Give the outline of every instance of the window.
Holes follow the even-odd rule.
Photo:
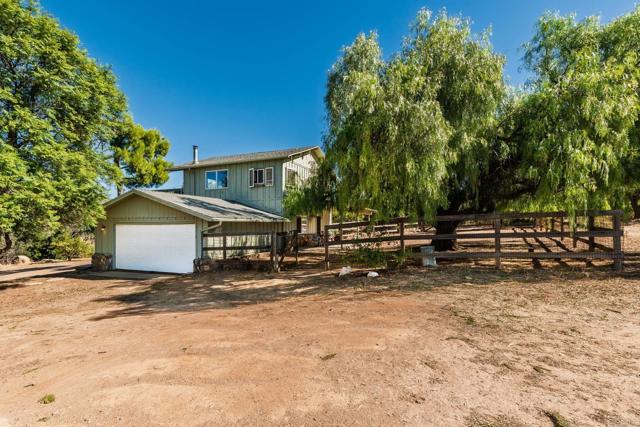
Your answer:
[[[265,169],[265,185],[269,186],[273,186],[273,181],[274,179],[273,174],[274,176],[274,171],[273,167],[270,167]]]
[[[264,185],[264,169],[254,169],[253,176],[254,174],[253,181],[253,185],[256,186]]]
[[[296,220],[296,229],[298,233],[302,234],[306,234],[308,230],[308,222],[307,217],[297,217]]]
[[[228,170],[218,170],[214,171],[206,171],[206,189],[210,190],[221,189],[226,189],[228,186]]]
[[[289,186],[294,186],[298,184],[298,174],[296,170],[290,169],[286,169],[286,186],[291,187]]]
[[[274,176],[274,167],[269,167],[267,168],[253,168],[249,169],[249,187],[264,186],[273,186]]]

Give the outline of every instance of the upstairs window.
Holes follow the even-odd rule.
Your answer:
[[[228,170],[217,170],[213,171],[206,171],[206,189],[209,190],[226,189],[228,186]]]
[[[298,176],[298,172],[295,170],[286,168],[286,186],[289,187],[298,185],[299,181]]]
[[[268,167],[266,168],[253,168],[249,169],[249,187],[268,186],[273,186],[274,176],[274,167]]]

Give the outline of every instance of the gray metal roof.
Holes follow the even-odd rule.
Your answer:
[[[289,222],[287,218],[251,207],[237,202],[210,197],[187,195],[158,191],[134,189],[115,198],[105,203],[105,207],[111,206],[132,195],[138,195],[167,206],[208,221],[239,222]]]
[[[174,166],[169,170],[174,171],[188,169],[196,167],[224,165],[260,161],[262,161],[287,158],[310,151],[317,151],[319,155],[323,155],[319,146],[308,146],[304,147],[300,147],[287,149],[259,152],[222,156],[211,157],[200,160],[197,164],[190,162]]]

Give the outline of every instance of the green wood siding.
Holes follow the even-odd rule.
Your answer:
[[[106,209],[106,218],[99,223],[96,230],[95,249],[96,253],[101,253],[114,255],[115,239],[115,224],[196,224],[196,252],[198,255],[201,251],[201,232],[207,225],[206,221],[200,219],[137,195],[134,195],[125,199],[121,202],[111,206]]]
[[[298,177],[299,182],[303,182],[307,180],[310,176],[316,164],[315,158],[310,154],[305,155],[282,163],[282,167],[283,171],[282,173],[284,178],[282,182],[280,183],[286,192],[286,184],[287,186],[286,178],[287,170],[291,170],[295,171]]]
[[[95,252],[113,255],[115,264],[115,230],[116,224],[196,224],[196,239],[195,244],[197,257],[201,256],[202,250],[202,231],[217,224],[213,222],[208,222],[177,210],[160,204],[156,202],[137,195],[133,195],[116,204],[111,206],[106,209],[107,218],[101,221],[96,229]],[[214,231],[235,232],[242,232],[289,231],[295,229],[295,222],[266,223],[260,222],[225,222]],[[238,239],[237,244],[255,245],[259,243],[260,236],[246,236]],[[209,240],[206,244],[212,246],[222,243]],[[240,255],[242,252],[234,253],[229,252],[228,256]],[[247,251],[243,254],[254,253]]]
[[[306,180],[310,175],[316,162],[315,157],[311,153],[292,159],[281,159],[266,161],[214,166],[206,166],[183,170],[183,194],[212,197],[235,201],[276,214],[283,215],[283,200],[285,189],[285,172],[287,168],[295,170],[302,180]],[[274,181],[272,186],[263,186],[249,187],[249,169],[274,167]],[[206,171],[228,170],[228,188],[212,190],[206,189]]]
[[[248,163],[198,168],[184,171],[183,180],[183,190],[185,194],[218,198],[240,202],[259,209],[278,214],[282,214],[283,189],[282,184],[282,160]],[[263,186],[249,187],[249,169],[263,168],[274,167],[274,182],[272,186]],[[228,170],[228,188],[224,189],[209,190],[205,188],[206,180],[206,172],[214,170]]]

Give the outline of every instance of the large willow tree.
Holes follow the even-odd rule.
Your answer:
[[[380,218],[401,215],[427,219],[438,213],[490,212],[499,209],[557,209],[575,213],[595,208],[629,207],[628,200],[640,201],[640,139],[639,111],[640,49],[640,7],[603,26],[596,17],[578,21],[574,17],[545,14],[538,21],[533,39],[525,45],[524,65],[533,75],[525,90],[510,90],[503,82],[504,59],[492,51],[487,35],[473,36],[468,21],[441,13],[433,19],[428,11],[421,11],[401,51],[387,60],[383,59],[375,34],[359,36],[344,52],[329,74],[326,102],[328,116],[327,159],[335,176],[331,186],[309,191],[297,191],[298,195],[324,194],[335,188],[335,197],[323,197],[342,211],[358,211],[365,207],[376,209]],[[437,222],[437,233],[448,233],[456,229],[456,222]],[[455,242],[435,241],[439,250],[452,248]]]
[[[625,207],[630,194],[638,190],[638,151],[640,147],[638,136],[640,57],[640,8],[603,26],[595,16],[578,22],[575,17],[546,14],[538,21],[534,37],[525,47],[525,65],[534,74],[529,91],[511,111],[515,118],[514,136],[521,157],[520,172],[536,182],[536,189],[516,203],[534,209],[564,209],[572,213],[595,208]]]
[[[383,58],[375,34],[361,35],[347,48],[330,73],[326,98],[329,126],[326,142],[328,161],[333,164],[338,178],[336,202],[340,210],[357,211],[363,208],[373,208],[383,217],[404,215],[429,219],[439,212],[457,212],[463,208],[477,205],[482,174],[491,158],[498,110],[506,93],[502,72],[505,58],[493,52],[486,33],[477,37],[471,31],[469,21],[441,13],[433,19],[429,11],[421,10],[401,51],[386,62]],[[438,232],[449,232],[452,224],[440,224]]]

